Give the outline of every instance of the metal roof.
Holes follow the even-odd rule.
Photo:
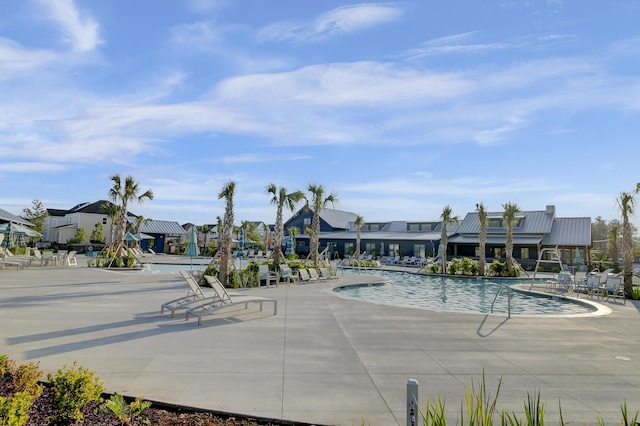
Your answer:
[[[0,221],[9,222],[11,222],[28,226],[33,226],[33,224],[20,217],[13,214],[5,210],[0,208]]]
[[[187,232],[185,230],[179,223],[174,221],[154,220],[150,220],[142,224],[139,231],[148,234],[182,235],[186,235]],[[131,224],[135,223],[135,218],[129,217],[128,219]]]
[[[334,229],[349,229],[349,224],[355,221],[358,215],[354,213],[332,209],[325,209],[320,210],[320,217],[326,222]]]
[[[543,245],[548,246],[562,245],[563,246],[591,246],[591,220],[588,216],[581,218],[558,218],[554,221],[552,231],[543,238]]]
[[[524,211],[517,215],[522,218],[520,226],[513,229],[513,234],[546,234],[551,232],[555,215],[554,211]],[[462,234],[478,234],[480,230],[480,225],[477,212],[470,212],[465,217],[455,231]],[[491,233],[506,233],[506,228],[497,228],[491,227],[486,229]],[[492,217],[502,217],[502,214],[494,213],[487,213]]]
[[[513,236],[513,243],[516,245],[538,245],[542,240],[542,236]],[[463,235],[456,235],[448,239],[448,243],[465,244],[479,244],[479,236]],[[486,240],[486,244],[491,244],[504,245],[506,242],[506,236],[488,236]]]
[[[441,232],[405,232],[368,231],[366,232],[361,232],[361,241],[372,240],[399,241],[436,241],[440,240]],[[336,240],[355,240],[357,233],[355,232],[339,232],[326,232],[320,234],[320,239],[325,240],[333,239]]]

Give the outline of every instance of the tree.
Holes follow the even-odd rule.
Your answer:
[[[509,202],[502,205],[504,209],[503,218],[504,224],[507,230],[505,245],[507,271],[509,276],[515,276],[514,268],[513,247],[513,229],[518,222],[519,218],[518,215],[521,211],[519,207],[516,203]]]
[[[308,185],[309,198],[307,198],[307,207],[310,203],[314,213],[313,215],[310,239],[311,237],[310,248],[313,263],[318,265],[319,249],[320,219],[320,212],[330,204],[333,206],[339,201],[336,193],[332,192],[325,196],[325,190],[323,186],[312,183]]]
[[[277,206],[276,213],[275,227],[274,231],[275,233],[274,250],[273,254],[274,264],[279,265],[282,254],[281,246],[284,235],[283,212],[283,208],[286,206],[292,213],[296,204],[304,198],[304,194],[300,191],[296,191],[289,193],[286,188],[282,187],[278,189],[275,184],[272,183],[266,186],[266,191],[271,197],[270,203]]]
[[[296,238],[301,232],[300,228],[299,228],[295,226],[292,226],[288,228],[288,232],[289,234],[292,238],[292,248],[294,255],[296,252]]]
[[[477,203],[476,206],[476,210],[478,214],[479,225],[479,259],[478,263],[479,273],[480,277],[485,275],[486,253],[487,225],[488,227],[488,214],[483,203]]]
[[[364,226],[365,222],[364,218],[362,216],[358,215],[355,220],[354,223],[354,227],[356,230],[356,248],[355,253],[354,255],[355,259],[359,259],[360,251],[361,229]]]
[[[210,230],[209,226],[205,224],[200,227],[200,231],[203,235],[204,242],[203,243],[203,251],[204,253],[207,249],[207,237]]]
[[[90,243],[104,243],[104,232],[103,225],[101,222],[97,222],[94,226],[94,227],[90,236]]]
[[[44,229],[44,224],[46,219],[49,215],[47,211],[43,206],[40,200],[34,199],[32,202],[32,209],[28,208],[23,208],[23,215],[24,219],[25,219],[33,224],[33,229],[39,233],[43,233]]]
[[[133,234],[137,234],[140,233],[140,230],[142,226],[150,222],[152,220],[148,218],[144,218],[141,214],[140,216],[136,216],[133,225],[131,226],[131,230]],[[134,240],[134,247],[140,248],[139,241],[139,240]]]
[[[223,228],[222,230],[220,265],[219,278],[223,285],[229,286],[229,277],[231,262],[231,249],[232,237],[234,226],[233,196],[234,197],[236,183],[234,181],[230,181],[224,185],[218,195],[218,199],[224,199],[226,203],[224,216],[222,224]]]
[[[84,228],[78,228],[73,238],[68,240],[68,243],[73,244],[80,244],[84,242],[86,238],[86,232]]]
[[[442,274],[446,274],[447,256],[447,244],[448,242],[447,227],[459,224],[459,217],[453,215],[452,208],[447,204],[443,209],[443,211],[440,217],[442,221],[441,238],[440,244],[442,248],[441,251],[441,257]]]
[[[619,256],[619,244],[620,226],[617,221],[612,221],[609,231],[609,235],[610,257],[615,271],[618,272]]]
[[[153,192],[148,190],[139,195],[140,190],[139,185],[131,175],[127,176],[123,182],[120,174],[113,174],[110,178],[113,182],[113,186],[109,191],[109,197],[115,204],[119,206],[119,216],[116,228],[117,239],[116,246],[116,256],[122,256],[124,248],[124,239],[127,227],[128,205],[131,201],[136,201],[140,203],[145,199],[153,200]]]
[[[617,200],[622,216],[622,227],[623,247],[624,267],[623,272],[625,293],[629,295],[633,294],[633,280],[632,268],[633,258],[633,243],[632,239],[633,235],[633,231],[629,218],[635,214],[635,200],[633,194],[626,192],[622,192]]]
[[[119,206],[112,203],[105,203],[101,205],[101,210],[108,216],[111,221],[110,229],[109,233],[110,239],[109,244],[112,249],[115,248],[116,235],[117,219],[119,216],[120,210]]]

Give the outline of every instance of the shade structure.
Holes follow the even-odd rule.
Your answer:
[[[191,260],[191,268],[193,265],[193,256],[197,256],[200,254],[198,245],[197,244],[197,239],[196,230],[195,226],[191,226],[189,234],[189,239],[186,247],[184,253],[185,256],[190,256]]]
[[[138,240],[150,240],[155,238],[156,237],[140,232],[133,234],[133,236]]]
[[[124,241],[137,241],[140,239],[136,237],[136,235],[129,232],[126,232],[124,237]]]

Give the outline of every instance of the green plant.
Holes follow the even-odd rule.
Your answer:
[[[5,426],[20,426],[26,424],[29,418],[28,414],[30,408],[33,403],[34,397],[30,392],[26,391],[16,392],[12,397],[0,397],[0,425]]]
[[[450,262],[448,264],[448,273],[452,275],[455,275],[462,270],[462,265],[463,267],[461,260],[457,258],[452,258]]]
[[[640,286],[634,286],[632,292],[631,296],[633,300],[640,300]]]
[[[103,382],[92,372],[74,362],[71,367],[64,366],[58,370],[55,376],[48,374],[47,379],[52,385],[52,394],[54,402],[58,409],[58,418],[62,420],[82,420],[82,409],[90,402],[99,402],[104,391]]]
[[[443,399],[438,395],[437,404],[432,404],[430,400],[427,401],[427,405],[423,417],[425,426],[446,426],[447,422],[445,414],[445,403]]]
[[[433,274],[438,274],[440,271],[440,267],[437,263],[433,263],[429,265],[428,271]]]
[[[474,388],[473,382],[471,387],[464,386],[464,400],[461,409],[461,414],[462,424],[473,426],[490,426],[494,424],[493,417],[496,409],[496,405],[502,382],[502,377],[499,381],[495,396],[491,396],[486,387],[486,379],[483,371],[481,384]],[[466,423],[464,420],[465,410],[467,417]]]
[[[134,418],[138,417],[145,409],[151,407],[151,402],[142,400],[142,398],[137,398],[129,404],[126,401],[122,395],[115,393],[110,399],[106,401],[101,405],[101,409],[105,412],[110,412],[114,414],[122,424],[120,425],[131,424]]]

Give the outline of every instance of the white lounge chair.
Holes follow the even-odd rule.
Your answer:
[[[72,266],[77,267],[78,265],[76,256],[77,252],[75,251],[71,251],[67,254],[66,259],[67,266],[71,267]]]
[[[337,279],[340,277],[338,277],[334,274],[332,274],[330,270],[328,268],[324,267],[320,268],[320,276],[324,279]]]
[[[299,268],[298,272],[299,274],[299,282],[304,282],[308,283],[311,282],[311,278],[307,269],[303,268]]]
[[[315,281],[324,280],[325,278],[320,276],[315,268],[309,268],[308,271],[310,278],[311,281]]]
[[[188,286],[187,295],[173,300],[172,300],[161,305],[161,314],[166,309],[171,311],[171,317],[174,317],[175,311],[179,309],[185,309],[189,307],[189,304],[199,300],[205,299],[205,295],[200,286],[192,275],[186,271],[179,271]]]
[[[204,277],[214,290],[217,296],[211,298],[207,298],[191,306],[185,313],[185,319],[188,320],[190,316],[196,316],[198,319],[198,325],[201,325],[202,317],[207,315],[211,315],[216,313],[222,309],[240,304],[244,304],[246,310],[249,303],[258,303],[262,312],[264,302],[272,302],[275,310],[273,315],[277,315],[277,300],[255,296],[237,296],[231,297],[222,284],[216,277],[208,275]]]

